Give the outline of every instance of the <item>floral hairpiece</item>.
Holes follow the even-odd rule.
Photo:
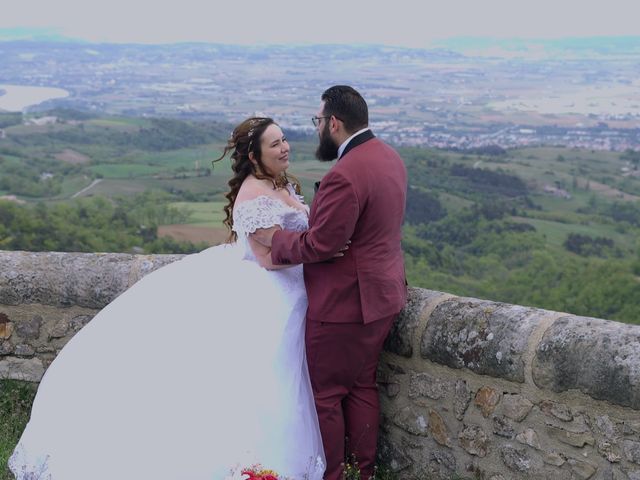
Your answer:
[[[248,149],[246,150],[250,151],[253,143],[253,136],[257,127],[258,127],[263,119],[264,118],[254,118],[249,121],[250,128],[247,133],[247,137],[249,140]]]
[[[250,128],[247,134],[248,138],[251,139],[255,133],[255,129],[261,124],[261,122],[266,119],[262,117],[258,117],[250,120],[249,119],[249,124]]]

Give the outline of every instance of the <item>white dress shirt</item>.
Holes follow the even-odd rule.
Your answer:
[[[348,144],[353,138],[369,129],[369,127],[366,127],[356,132],[344,141],[340,146],[338,150],[338,157],[336,158],[340,159],[345,149]]]

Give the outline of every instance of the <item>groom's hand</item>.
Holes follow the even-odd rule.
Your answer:
[[[281,227],[277,226],[274,226],[269,228],[263,229],[257,229],[254,233],[250,234],[251,238],[252,238],[256,241],[262,245],[266,247],[271,248],[272,243],[272,239],[275,232],[281,230]]]

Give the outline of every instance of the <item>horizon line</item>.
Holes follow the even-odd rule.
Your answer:
[[[556,43],[593,40],[616,41],[626,40],[640,42],[640,35],[622,35],[608,34],[553,36],[506,36],[460,35],[430,39],[425,42],[425,46],[413,46],[379,42],[338,42],[297,41],[285,42],[280,41],[256,43],[228,42],[217,40],[194,40],[154,41],[106,40],[92,40],[60,34],[55,29],[38,27],[32,28],[28,27],[6,28],[0,28],[0,42],[21,42],[74,43],[92,45],[129,45],[152,46],[183,45],[216,45],[236,47],[258,48],[263,47],[325,47],[336,46],[359,47],[378,47],[415,50],[441,49],[446,46],[451,48],[450,42],[507,43]]]

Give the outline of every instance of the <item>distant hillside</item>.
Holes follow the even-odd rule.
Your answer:
[[[406,255],[408,277],[411,284],[452,293],[635,323],[640,322],[640,173],[629,155],[576,150],[533,148],[507,151],[505,155],[490,157],[433,150],[403,149],[402,153],[407,162],[411,185],[403,245]]]
[[[640,163],[635,152],[602,152],[578,149],[546,148],[449,150],[400,147],[409,172],[410,184],[403,243],[409,280],[412,285],[465,295],[580,314],[640,323]],[[218,162],[213,169],[210,160],[219,156],[232,125],[218,122],[107,116],[58,110],[36,115],[0,115],[5,137],[0,139],[0,196],[8,197],[0,201],[0,248],[36,250],[190,252],[224,240],[228,234],[222,224],[230,161]],[[293,132],[290,136],[292,147],[292,173],[300,179],[308,201],[312,200],[313,184],[332,166],[312,159],[317,138]]]

